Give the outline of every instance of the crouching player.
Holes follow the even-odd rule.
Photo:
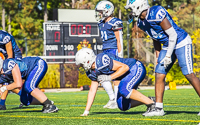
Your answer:
[[[91,70],[95,71],[96,73],[97,79],[93,78],[91,83],[91,87],[89,91],[88,96],[86,107],[84,113],[80,116],[87,116],[92,105],[97,91],[99,81],[101,83],[107,81],[116,80],[114,79],[120,80],[119,85],[117,100],[118,108],[123,111],[125,111],[131,108],[139,105],[144,104],[147,106],[147,110],[149,110],[155,107],[154,101],[153,101],[138,91],[137,90],[138,85],[141,83],[144,78],[146,74],[146,71],[144,65],[139,61],[135,59],[131,58],[126,58],[128,59],[118,57],[118,56],[108,53],[103,53],[99,54],[96,56],[92,50],[88,48],[83,48],[77,52],[75,58],[77,66],[78,65],[82,66],[86,71]]]
[[[43,105],[42,113],[48,113],[57,112],[58,108],[53,104],[53,101],[50,101],[43,92],[38,89],[37,87],[43,78],[46,73],[47,69],[47,65],[45,61],[42,59],[38,57],[26,57],[21,60],[17,60],[13,58],[7,59],[3,61],[0,57],[0,70],[1,68],[0,84],[8,83],[8,85],[4,86],[0,88],[0,95],[2,95],[6,90],[10,90],[22,88],[19,92],[18,95],[20,95],[20,100],[23,104],[27,106],[31,104],[35,105],[39,104]],[[24,84],[22,84],[22,79],[26,79],[25,80]],[[10,82],[10,81],[14,81],[13,83],[9,84]]]

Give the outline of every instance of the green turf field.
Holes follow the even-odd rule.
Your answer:
[[[86,104],[88,91],[75,92],[55,93],[45,93],[48,97],[50,99],[54,101],[59,110],[57,113],[45,114],[41,113],[42,106],[27,106],[22,109],[18,109],[19,101],[19,96],[10,93],[6,101],[7,109],[8,110],[0,111],[0,125],[62,125],[103,125],[101,124],[110,125],[145,125],[164,125],[168,124],[170,125],[174,124],[187,125],[197,125],[200,121],[200,116],[196,116],[200,110],[200,100],[196,93],[193,89],[179,89],[177,90],[166,90],[164,100],[164,108],[166,115],[161,117],[143,117],[142,114],[146,110],[146,106],[142,105],[125,112],[121,111],[118,109],[103,109],[103,105],[107,104],[108,98],[106,92],[102,90],[98,91],[93,105],[90,111],[90,115],[86,117],[80,117],[84,110]],[[138,90],[148,96],[154,96],[154,90]]]

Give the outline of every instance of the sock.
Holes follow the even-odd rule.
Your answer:
[[[163,103],[159,103],[157,101],[155,107],[161,109],[163,109]]]
[[[7,100],[1,99],[0,101],[0,105],[5,105],[5,101]]]
[[[42,103],[44,104],[42,105],[51,104],[52,104],[50,100],[48,99]]]
[[[113,91],[111,82],[107,81],[106,81],[102,83],[103,88],[104,88],[108,95],[110,100],[114,100],[115,98],[114,92]]]
[[[118,86],[114,86],[115,97],[115,101],[117,101],[118,88]]]
[[[22,90],[20,90],[19,93],[17,93],[20,97]]]

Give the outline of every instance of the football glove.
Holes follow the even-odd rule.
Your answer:
[[[99,83],[102,83],[106,81],[111,81],[111,75],[99,75],[97,79]]]
[[[89,115],[89,111],[87,111],[85,110],[83,114],[80,115],[83,116],[88,116]]]
[[[172,60],[171,62],[171,57],[165,56],[163,60],[162,59],[161,63],[164,63],[165,70],[167,68],[170,63],[171,65]]]

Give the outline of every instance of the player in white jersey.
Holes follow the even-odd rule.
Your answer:
[[[98,25],[103,43],[103,52],[106,52],[111,53],[118,56],[122,58],[123,56],[123,38],[122,34],[123,24],[121,20],[112,16],[112,15],[114,11],[114,5],[109,1],[107,1],[103,0],[98,3],[95,8],[96,13],[96,17],[97,21],[99,21]],[[106,108],[113,109],[117,108],[116,97],[117,99],[118,83],[120,81],[113,81],[114,85],[114,92],[116,93],[113,93],[112,84],[109,82],[111,81],[107,81],[103,83],[102,84],[102,85],[106,91],[109,96],[109,102],[103,107]],[[95,74],[96,73],[90,72],[93,74]]]
[[[146,32],[153,40],[156,53],[157,63],[155,71],[155,86],[156,104],[155,109],[152,110],[143,114],[145,116],[162,116],[165,114],[163,108],[163,100],[165,84],[165,79],[166,75],[171,68],[177,58],[179,65],[181,68],[182,72],[187,79],[192,85],[200,97],[200,82],[193,72],[193,67],[192,46],[192,42],[190,37],[187,32],[186,32],[175,24],[168,12],[161,6],[156,6],[150,7],[147,0],[127,0],[126,9],[131,9],[130,17],[129,22],[131,22],[134,17],[138,19],[137,23],[139,28]],[[161,48],[161,44],[163,45]]]

